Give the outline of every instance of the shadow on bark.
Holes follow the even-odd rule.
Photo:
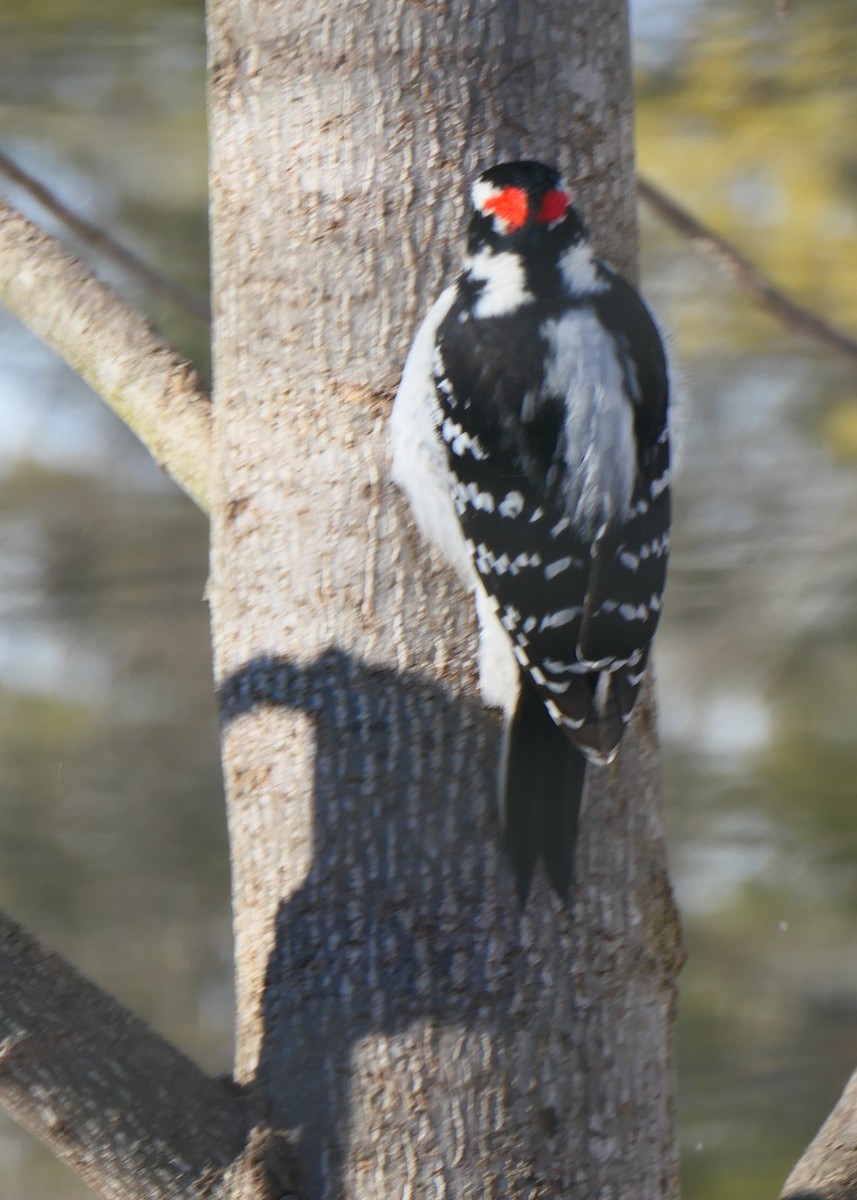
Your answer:
[[[355,1050],[366,1036],[403,1034],[428,1018],[430,1037],[440,1038],[445,1030],[488,1034],[482,1087],[502,1096],[503,1043],[514,1035],[516,1006],[538,1006],[538,947],[529,946],[510,871],[498,852],[499,830],[493,795],[498,751],[498,726],[481,705],[447,693],[422,677],[360,663],[335,651],[307,666],[272,658],[257,658],[225,682],[219,694],[223,724],[262,706],[283,706],[310,713],[315,724],[316,754],[312,866],[302,885],[279,908],[265,991],[265,1030],[257,1083],[275,1128],[294,1130],[303,1196],[336,1197],[346,1190],[341,1172],[349,1151],[350,1085]],[[438,1077],[425,1080],[426,1089],[454,1088],[458,1069],[447,1047],[438,1047]],[[560,1134],[553,1111],[526,1114],[525,1122],[537,1121],[542,1142]],[[480,1087],[471,1056],[467,1065],[469,1087]],[[552,899],[556,920],[568,928],[568,914]],[[442,1141],[450,1134],[439,1128],[432,1135]],[[391,1114],[378,1110],[378,1127]],[[510,1045],[507,1061],[520,1065]]]

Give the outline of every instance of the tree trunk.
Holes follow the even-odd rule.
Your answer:
[[[629,272],[635,261],[631,87],[625,5],[589,0],[425,5],[389,0],[278,5],[257,0],[209,0],[212,236],[215,327],[215,402],[211,594],[232,852],[237,969],[238,1077],[258,1100],[262,1121],[294,1138],[302,1200],[381,1200],[388,1197],[671,1197],[676,1194],[671,1029],[679,940],[664,860],[652,707],[645,705],[618,762],[590,789],[581,830],[574,904],[566,911],[538,877],[523,916],[500,845],[495,796],[500,724],[477,700],[471,607],[456,583],[419,550],[402,497],[390,486],[386,424],[390,399],[415,322],[459,261],[465,181],[504,157],[535,157],[557,163],[573,182],[600,251]]]

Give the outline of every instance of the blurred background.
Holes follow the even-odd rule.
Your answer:
[[[671,857],[690,958],[683,974],[679,1029],[684,1200],[772,1198],[857,1063],[857,403],[856,367],[780,326],[643,209],[643,286],[671,329],[689,386],[670,591],[657,654]],[[227,856],[205,606],[206,521],[155,468],[135,440],[63,365],[0,310],[0,903],[213,1072],[230,1069],[232,1007]],[[634,0],[640,171],[738,246],[805,305],[857,336],[857,0]],[[207,285],[203,8],[196,0],[6,0],[0,18],[0,147],[90,221],[109,230],[154,266],[203,293]],[[89,1193],[0,1113],[0,1194],[31,1200],[83,1200]],[[207,376],[209,351],[203,328],[70,240],[70,244],[150,314]],[[0,190],[53,232],[63,232],[17,189],[0,181]]]

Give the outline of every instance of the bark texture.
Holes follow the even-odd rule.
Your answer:
[[[68,208],[57,196],[0,150],[0,175],[17,187],[24,190],[37,204],[54,218],[79,241],[129,274],[151,292],[164,296],[202,322],[210,323],[210,308],[207,297],[201,296],[152,268],[137,255],[114,239],[108,232],[93,225]]]
[[[250,1118],[242,1098],[225,1084],[208,1077],[137,1018],[0,913],[0,1102],[23,1127],[39,1138],[105,1200],[214,1200],[231,1195],[234,1176],[249,1169]],[[267,1172],[276,1176],[279,1168],[271,1161]]]
[[[857,1071],[852,1076],[833,1110],[788,1177],[779,1200],[857,1200]]]
[[[599,777],[585,802],[574,904],[566,911],[538,877],[523,916],[500,845],[495,803],[500,726],[475,695],[472,605],[418,546],[401,496],[390,486],[386,423],[391,395],[417,319],[459,262],[465,189],[475,172],[506,157],[539,157],[564,168],[604,254],[633,274],[636,245],[627,17],[619,1],[414,3],[403,0],[327,0],[317,7],[258,0],[209,0],[211,178],[216,382],[211,588],[232,852],[238,995],[238,1073],[274,1126],[294,1137],[302,1200],[381,1200],[390,1197],[671,1197],[675,1195],[671,1022],[680,946],[664,859],[653,708],[646,702],[618,763]]]
[[[59,244],[0,198],[0,303],[56,353],[120,416],[146,446],[155,460],[203,509],[207,508],[210,461],[210,401],[200,386],[195,370],[165,342],[145,319],[83,265],[67,254]]]

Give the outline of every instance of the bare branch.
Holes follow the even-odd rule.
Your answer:
[[[142,316],[51,238],[0,198],[0,302],[31,331],[55,351],[115,410],[147,447],[157,462],[204,510],[208,503],[211,405],[193,369],[151,326]]]
[[[853,1200],[857,1195],[857,1071],[855,1071],[835,1107],[789,1176],[780,1195],[780,1200]]]
[[[79,239],[113,261],[137,279],[149,290],[164,295],[195,318],[205,323],[211,320],[210,306],[207,299],[158,272],[106,232],[88,222],[75,213],[42,184],[0,151],[0,173],[25,191],[73,233]]]
[[[638,177],[637,184],[639,197],[670,227],[689,239],[744,290],[753,295],[765,309],[791,329],[815,340],[847,358],[853,363],[857,363],[857,340],[838,330],[815,314],[798,304],[766,277],[730,243],[709,228],[646,180]]]
[[[206,1075],[146,1025],[5,916],[0,914],[0,1101],[16,1121],[45,1144],[105,1200],[210,1200],[240,1194],[240,1188],[229,1192],[247,1171],[258,1170],[260,1136],[252,1130],[247,1106],[238,1091]],[[272,1172],[273,1158],[262,1149],[265,1169],[279,1181],[274,1194],[282,1195],[289,1190],[282,1159]]]

